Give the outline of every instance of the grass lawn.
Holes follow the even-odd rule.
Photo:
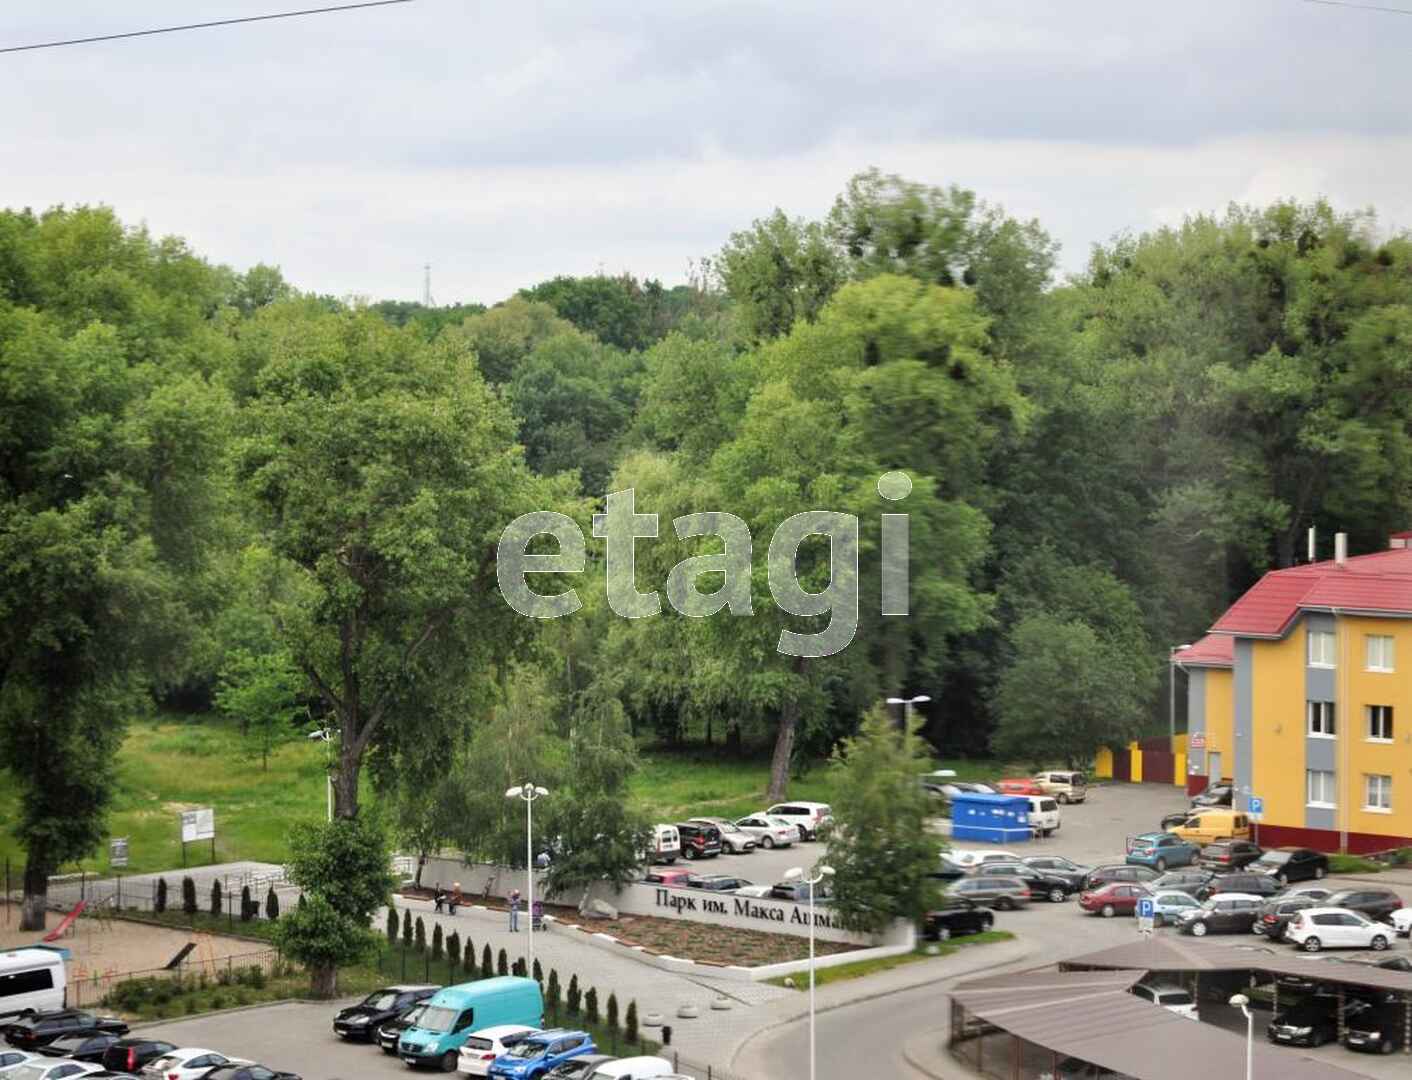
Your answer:
[[[815,970],[815,986],[864,977],[913,963],[951,954],[963,948],[975,945],[983,945],[1013,939],[1014,935],[1007,931],[986,931],[943,942],[934,942],[921,945],[912,952],[883,958],[864,960]],[[807,990],[809,977],[805,974],[772,978],[764,981],[784,987],[788,978],[795,989]]]

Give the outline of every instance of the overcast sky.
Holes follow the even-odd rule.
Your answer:
[[[125,220],[186,237],[203,256],[240,267],[273,262],[301,289],[416,300],[429,262],[436,301],[495,301],[550,275],[625,271],[680,283],[691,260],[717,250],[728,234],[778,206],[795,215],[822,216],[850,175],[872,165],[924,182],[963,185],[1021,217],[1037,216],[1062,244],[1065,267],[1081,267],[1091,244],[1228,204],[1325,195],[1346,210],[1374,205],[1386,226],[1412,226],[1411,17],[1286,0],[956,0],[769,3],[416,1],[391,7],[0,56],[0,206],[110,203]],[[49,0],[0,5],[0,46],[317,6],[320,0]]]

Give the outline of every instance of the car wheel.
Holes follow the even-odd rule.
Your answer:
[[[1047,838],[1047,837],[1051,836],[1054,830],[1052,829],[1042,829],[1042,835]]]
[[[683,857],[688,860],[693,860],[697,857],[694,849],[688,848],[683,852]]]
[[[1165,858],[1159,858],[1156,860],[1155,867],[1159,873],[1165,872],[1167,868],[1167,864]]]
[[[947,941],[951,938],[952,934],[951,930],[947,927],[943,927],[938,928],[937,936],[937,940],[942,941]]]
[[[1321,943],[1318,937],[1310,936],[1302,943],[1303,950],[1307,952],[1315,952],[1319,951],[1321,947]]]
[[[1325,867],[1321,866],[1316,866],[1314,873],[1315,880],[1319,880],[1325,877],[1326,873]]]
[[[1115,914],[1115,908],[1110,904],[1105,904],[1100,910],[1101,916],[1105,918],[1112,918]]]
[[[982,918],[981,924],[983,932],[989,931],[994,926],[994,919],[992,915],[987,915]]]
[[[1208,929],[1204,920],[1196,920],[1192,926],[1192,934],[1195,936],[1206,936]]]
[[[448,1051],[440,1058],[440,1067],[442,1072],[453,1072],[457,1070],[458,1057],[456,1052],[452,1051]]]
[[[1014,905],[1014,901],[1009,896],[1003,896],[997,899],[996,904],[997,910],[1004,910],[1008,911],[1013,909]]]
[[[1061,793],[1057,797],[1057,802],[1063,805],[1068,805],[1070,801],[1068,795]]]
[[[1049,900],[1054,903],[1063,902],[1068,896],[1062,888],[1055,886],[1049,891],[1048,896]]]
[[[800,842],[808,842],[812,840],[813,836],[809,831],[802,826],[798,826],[797,829],[799,836]]]
[[[1378,934],[1373,937],[1370,943],[1371,948],[1375,951],[1382,951],[1388,948],[1388,942],[1385,936]]]
[[[763,847],[767,849],[773,849],[775,846],[774,838],[767,836],[763,838],[762,843]]]

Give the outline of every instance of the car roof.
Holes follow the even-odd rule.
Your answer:
[[[1229,900],[1235,899],[1246,900],[1251,900],[1262,903],[1268,898],[1259,895],[1235,891],[1229,892],[1221,892],[1210,899]]]
[[[1303,913],[1309,915],[1338,913],[1343,914],[1358,915],[1365,918],[1361,913],[1343,907],[1328,905],[1307,908]],[[1339,957],[1334,957],[1333,959],[1344,959]]]
[[[505,1024],[474,1030],[472,1035],[483,1038],[500,1038],[507,1035],[516,1035],[527,1032],[538,1034],[538,1029],[525,1025]]]
[[[443,988],[439,985],[435,984],[400,984],[383,987],[381,991],[388,991],[400,993],[427,990],[439,990]]]

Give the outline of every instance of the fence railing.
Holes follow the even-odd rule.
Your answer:
[[[80,963],[70,967],[67,989],[67,1005],[72,1008],[91,1008],[101,1005],[121,983],[142,979],[190,982],[205,979],[208,983],[218,985],[235,984],[239,978],[257,968],[266,979],[278,973],[282,963],[279,950],[269,949],[222,957],[202,956],[198,949],[177,968],[160,968],[121,972],[111,969],[101,969]]]

